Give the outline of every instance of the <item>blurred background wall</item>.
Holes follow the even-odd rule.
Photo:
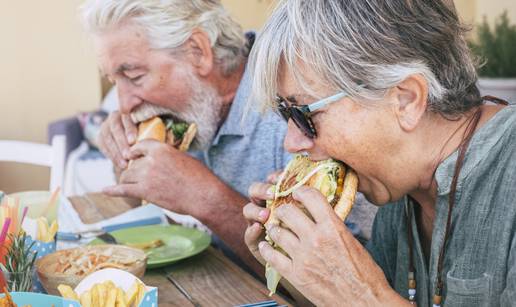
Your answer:
[[[101,84],[90,43],[82,31],[78,18],[77,8],[83,0],[58,0],[46,1],[34,0],[22,1],[0,0],[0,65],[1,69],[0,78],[0,139],[7,139],[46,142],[47,126],[49,122],[98,107],[101,97]],[[45,189],[48,185],[49,170],[43,168],[0,163],[0,189],[9,192],[33,189]],[[513,23],[516,23],[516,0],[454,0],[462,19],[471,24],[480,22],[485,15],[491,23],[506,8]],[[258,30],[266,19],[275,0],[221,0],[225,6],[246,29]]]

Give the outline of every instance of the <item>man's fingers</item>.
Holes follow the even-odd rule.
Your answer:
[[[287,254],[292,255],[299,249],[299,240],[297,236],[288,229],[278,226],[273,226],[267,230],[267,232],[271,239],[283,249]]]
[[[141,193],[137,184],[120,184],[113,186],[107,187],[103,189],[103,193],[113,197],[127,197],[143,199],[145,197],[142,197]]]
[[[248,192],[250,198],[254,203],[259,204],[263,204],[265,200],[272,200],[274,197],[273,186],[269,184],[263,183],[253,183],[249,188]]]
[[[276,209],[275,214],[278,219],[284,223],[286,227],[290,229],[296,236],[301,237],[305,237],[309,235],[313,231],[314,223],[300,208],[292,204],[284,204]]]
[[[327,199],[321,194],[321,192],[312,187],[302,186],[297,189],[292,194],[293,198],[303,204],[306,209],[307,209],[314,219],[316,223],[327,221],[329,214],[334,214],[332,208],[328,203]]]
[[[125,131],[123,124],[122,126],[122,121],[119,115],[115,117],[112,117],[112,118],[109,122],[112,137],[114,140],[122,157],[126,158],[129,150],[129,145]]]
[[[267,262],[279,272],[283,276],[287,277],[292,270],[292,261],[286,256],[280,252],[274,249],[267,241],[262,241],[258,244],[260,253],[266,262]]]
[[[119,183],[125,183],[123,184],[132,183],[137,183],[142,181],[145,177],[145,168],[141,166],[144,163],[143,158],[139,158],[141,159],[131,160],[130,166],[121,173],[119,179]]]
[[[156,149],[157,147],[162,146],[168,146],[155,140],[143,140],[130,147],[129,153],[129,157],[128,155],[129,160],[134,160],[139,158],[143,156],[147,156],[150,152]]]
[[[125,169],[127,166],[127,160],[123,157],[116,144],[111,134],[105,131],[99,139],[99,144],[102,149],[102,152],[120,169]]]
[[[137,132],[137,127],[133,122],[129,115],[123,114],[121,116],[123,126],[125,130],[126,137],[129,144],[129,145],[133,145],[136,141],[137,137],[138,130]]]
[[[243,207],[243,214],[246,220],[250,223],[257,222],[261,222],[259,223],[264,224],[267,220],[269,216],[270,212],[270,210],[259,206],[254,203],[250,203]]]

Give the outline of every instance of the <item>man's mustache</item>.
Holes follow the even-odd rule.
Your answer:
[[[146,102],[136,108],[130,115],[133,123],[137,124],[153,117],[164,115],[178,115],[171,110],[167,108],[156,105]]]

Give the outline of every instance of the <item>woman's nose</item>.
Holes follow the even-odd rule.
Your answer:
[[[284,141],[284,147],[288,152],[292,153],[305,152],[310,150],[314,145],[313,139],[309,138],[298,128],[292,120],[288,120],[288,129]]]

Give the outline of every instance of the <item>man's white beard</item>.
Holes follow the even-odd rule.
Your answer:
[[[188,80],[184,80],[186,85],[189,85],[192,93],[186,104],[185,110],[181,112],[177,112],[173,110],[146,102],[138,107],[131,115],[133,122],[138,122],[159,115],[171,115],[177,120],[188,123],[196,123],[198,130],[195,138],[191,146],[192,150],[205,150],[209,148],[219,128],[222,112],[222,99],[215,89],[211,86],[203,83],[201,80],[190,74]]]

